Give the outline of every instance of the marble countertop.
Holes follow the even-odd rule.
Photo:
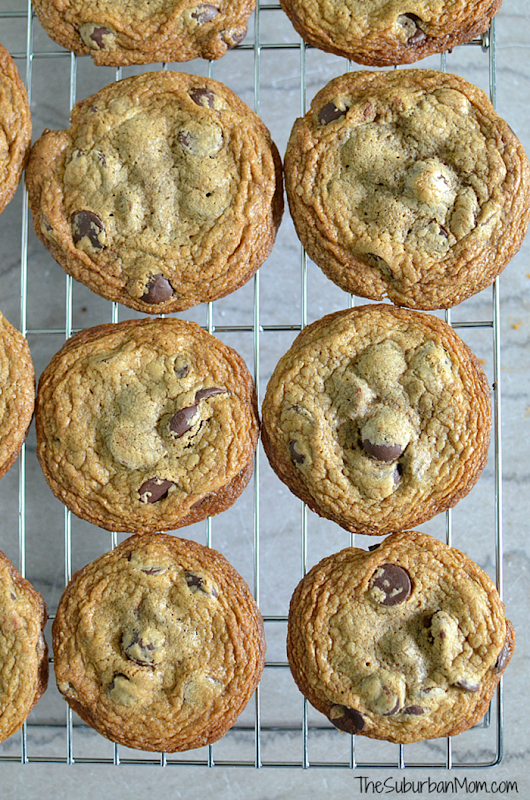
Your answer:
[[[494,578],[500,575],[507,614],[515,626],[518,647],[503,680],[503,754],[499,753],[499,710],[495,700],[488,722],[451,740],[438,740],[404,748],[357,737],[355,757],[361,766],[350,770],[351,738],[328,728],[323,718],[308,708],[307,757],[311,766],[304,770],[304,705],[285,665],[285,616],[291,594],[304,568],[350,543],[349,534],[306,511],[272,473],[261,450],[256,477],[235,505],[210,523],[194,525],[180,533],[221,550],[259,595],[268,641],[267,666],[257,701],[251,700],[237,728],[216,745],[176,757],[187,764],[160,767],[160,758],[118,748],[75,721],[70,752],[65,704],[53,684],[31,714],[25,739],[17,733],[0,747],[0,784],[21,800],[42,796],[62,798],[115,797],[143,798],[148,791],[172,798],[202,796],[276,800],[348,792],[352,796],[390,794],[486,796],[504,781],[515,781],[520,795],[530,792],[530,744],[527,727],[529,639],[525,629],[530,601],[529,548],[526,538],[528,503],[530,424],[530,236],[498,280],[500,361],[496,376],[493,319],[497,299],[490,287],[453,310],[450,319],[481,360],[491,385],[497,377],[500,416],[498,453],[492,445],[488,464],[476,487],[453,511],[448,521],[443,514],[420,528],[444,540],[449,525],[451,542],[475,559]],[[328,281],[310,261],[306,267],[287,211],[274,250],[256,279],[209,309],[203,305],[179,315],[213,327],[218,336],[241,352],[257,379],[261,397],[274,365],[303,324],[349,304],[349,297]],[[38,375],[72,330],[137,315],[124,308],[118,309],[67,277],[30,230],[22,187],[0,218],[0,273],[2,277],[1,311],[16,327],[25,328]],[[208,62],[193,61],[170,68],[214,77],[226,84],[262,116],[282,154],[295,118],[322,86],[348,68],[345,60],[308,48],[302,60],[298,37],[277,3],[262,4],[257,28],[252,17],[247,40],[209,68]],[[27,576],[44,595],[52,615],[65,584],[65,572],[76,570],[112,546],[113,536],[75,518],[68,518],[44,481],[35,453],[35,434],[32,428],[22,457],[0,483],[0,547],[18,567],[22,557]],[[27,60],[27,7],[22,0],[0,0],[0,42],[14,55],[19,71],[30,87],[34,140],[45,129],[66,127],[71,101],[83,99],[118,77],[115,69],[93,66],[88,56],[76,59],[49,40],[36,20],[32,20],[32,61]],[[530,10],[525,0],[505,0],[495,25],[496,106],[530,153]],[[459,47],[447,55],[445,68],[490,91],[490,52],[475,44]],[[416,66],[441,69],[441,57],[430,57]],[[123,68],[122,78],[160,66]],[[113,765],[118,758],[159,763]],[[258,749],[254,729],[258,716],[262,729]],[[468,321],[486,321],[485,326],[465,327]],[[245,766],[222,766],[222,762],[244,762]],[[497,458],[503,480],[496,478]],[[21,765],[21,751],[31,763]],[[259,35],[260,51],[252,46]],[[79,764],[63,763],[72,756]]]

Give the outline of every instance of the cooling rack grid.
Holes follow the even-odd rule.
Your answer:
[[[401,768],[482,768],[497,765],[503,756],[502,687],[481,724],[455,738],[404,746],[341,735],[308,705],[294,686],[285,657],[285,635],[289,595],[304,572],[323,555],[351,544],[363,546],[373,543],[337,530],[331,523],[317,519],[276,480],[261,450],[256,459],[254,479],[232,510],[180,533],[223,551],[248,581],[264,615],[268,652],[263,681],[235,727],[216,745],[177,755],[141,753],[111,744],[84,725],[66,706],[52,684],[19,733],[0,746],[0,762],[86,764],[139,764],[156,766],[315,767],[334,769]],[[247,39],[219,61],[118,69],[94,67],[88,57],[79,58],[49,41],[30,8],[17,0],[4,0],[0,9],[0,39],[13,56],[30,94],[35,139],[45,127],[63,128],[74,103],[114,80],[149,69],[173,69],[211,76],[228,84],[266,121],[282,153],[294,118],[304,113],[312,96],[332,77],[359,66],[307,47],[294,32],[278,2],[261,2],[252,16]],[[300,248],[286,212],[273,254],[252,281],[230,297],[183,313],[240,351],[253,371],[261,400],[271,369],[301,328],[324,313],[358,302],[325,280]],[[75,519],[48,492],[36,461],[34,435],[32,431],[17,464],[0,484],[0,503],[5,521],[0,546],[47,598],[51,619],[62,591],[73,571],[124,539]],[[20,289],[8,296],[12,307],[3,313],[28,337],[38,374],[71,333],[90,325],[129,318],[134,313],[95,296],[63,273],[33,235],[23,186],[0,222],[0,252],[13,251]],[[488,467],[469,498],[421,528],[467,552],[486,568],[502,593],[502,522],[499,282],[491,289],[440,316],[455,327],[482,360],[493,388],[494,434]],[[459,72],[488,90],[494,105],[496,101],[495,24],[479,39],[416,65]],[[480,545],[473,538],[479,528],[483,532]]]

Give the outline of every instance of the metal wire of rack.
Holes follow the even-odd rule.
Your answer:
[[[78,725],[74,714],[67,708],[65,722],[51,727],[59,733],[61,753],[49,753],[32,741],[32,733],[39,729],[39,724],[25,723],[19,735],[20,754],[0,750],[0,762],[81,764],[137,764],[159,766],[222,766],[260,768],[311,767],[348,769],[421,767],[433,769],[476,768],[492,767],[500,763],[503,755],[503,705],[501,684],[488,713],[478,728],[494,734],[487,758],[471,760],[454,756],[452,738],[448,739],[434,751],[425,751],[428,757],[408,756],[409,746],[386,744],[384,751],[368,750],[363,754],[355,737],[350,737],[347,755],[336,758],[333,743],[324,758],[312,756],[312,739],[338,735],[331,728],[312,716],[308,703],[300,697],[298,717],[288,723],[269,724],[263,720],[264,701],[261,688],[257,688],[251,718],[236,725],[227,736],[246,737],[248,758],[238,757],[236,740],[235,755],[216,757],[218,744],[176,757],[162,754],[132,754],[117,745],[111,745],[113,753],[101,755],[77,755],[77,739],[87,734],[86,726]],[[308,323],[308,260],[300,247],[300,316],[285,323],[264,324],[260,311],[261,283],[267,280],[265,273],[254,276],[252,293],[252,321],[247,324],[219,324],[212,302],[204,307],[203,327],[213,334],[242,334],[251,337],[256,387],[261,387],[263,343],[269,336],[300,331]],[[481,329],[490,335],[493,357],[494,475],[495,488],[493,561],[497,586],[502,597],[502,524],[500,342],[499,335],[500,303],[498,281],[492,288],[491,318],[484,320],[453,320],[451,311],[445,312],[445,321],[459,329]],[[254,75],[253,98],[254,110],[260,115],[263,52],[292,50],[299,53],[300,115],[306,112],[306,67],[309,48],[293,33],[289,41],[261,41],[263,15],[284,14],[279,3],[258,2],[253,18],[254,43],[237,45],[233,53],[252,51]],[[51,327],[34,326],[28,315],[29,214],[26,193],[23,189],[21,225],[20,266],[20,328],[30,343],[55,334],[68,339],[77,329],[73,323],[73,303],[74,281],[66,276],[64,324]],[[11,52],[25,81],[31,102],[36,64],[44,64],[50,59],[69,60],[70,82],[69,109],[76,103],[78,57],[57,47],[43,51],[34,49],[34,26],[38,25],[29,1],[24,10],[0,11],[0,21],[19,21],[26,29],[26,50]],[[259,604],[261,598],[262,566],[262,543],[260,538],[262,469],[257,456],[252,487],[253,523],[252,550],[254,594]],[[28,502],[26,484],[27,454],[24,446],[19,461],[19,491],[18,506],[19,528],[19,570],[25,575],[27,558],[26,513]],[[488,61],[490,98],[496,103],[495,20],[490,30],[469,45],[479,47]],[[296,738],[298,756],[294,758],[269,757],[264,753],[263,738],[266,733],[282,740]],[[72,548],[74,540],[71,513],[64,509],[64,583],[72,576]],[[309,568],[307,508],[300,504],[300,577]],[[264,614],[266,632],[286,626],[287,614]],[[266,661],[265,675],[289,672],[286,658]],[[445,514],[445,541],[453,544],[452,511]],[[118,322],[122,309],[115,303],[109,303],[110,322]],[[205,544],[213,546],[212,519],[205,523]],[[111,534],[107,546],[112,549],[118,542],[118,534]],[[444,52],[440,58],[440,70],[447,70],[447,56]],[[208,62],[208,77],[214,77],[215,62]],[[116,69],[115,80],[122,78],[122,69]],[[343,62],[348,70],[355,68],[351,63]],[[351,306],[356,299],[346,296]]]

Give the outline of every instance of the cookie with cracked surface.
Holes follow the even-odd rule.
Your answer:
[[[24,336],[0,313],[0,478],[4,475],[14,463],[26,438],[33,414],[35,398],[35,375],[29,346]]]
[[[361,0],[293,0],[281,0],[281,4],[296,30],[306,42],[322,50],[346,57],[358,63],[379,67],[413,63],[432,54],[441,53],[458,45],[469,41],[485,32],[501,5],[501,0],[395,0],[371,0],[370,4]]]
[[[291,670],[298,687],[316,709],[326,715],[339,730],[403,744],[460,733],[481,720],[515,648],[515,635],[495,587],[485,572],[466,555],[426,534],[410,531],[390,535],[373,552],[351,547],[321,560],[299,584],[292,597],[289,616],[287,650]]]
[[[48,678],[48,654],[43,632],[47,619],[46,606],[42,597],[26,579],[22,577],[4,553],[0,551],[0,742],[5,740],[19,729],[46,689]]]
[[[263,670],[265,649],[262,618],[246,584],[221,553],[198,544],[164,534],[142,534],[133,536],[74,575],[61,598],[53,626],[54,666],[58,687],[72,708],[91,726],[111,740],[136,749],[176,752],[200,747],[218,740],[235,722],[259,682]]]
[[[262,441],[272,467],[283,482],[317,514],[335,521],[349,531],[377,535],[412,527],[453,506],[473,488],[486,462],[491,428],[490,392],[487,380],[475,356],[451,328],[437,317],[385,304],[374,304],[341,311],[327,316],[305,328],[279,362],[269,382],[262,408]]]
[[[119,0],[71,0],[66,4],[57,0],[34,0],[34,9],[45,31],[56,42],[79,55],[90,54],[96,65],[117,66],[139,64],[183,62],[199,57],[206,59],[218,59],[242,41],[246,35],[248,20],[255,7],[255,0],[215,0],[207,3],[196,0],[137,0],[133,3],[125,3]]]
[[[508,124],[497,115],[485,93],[458,76],[430,70],[411,69],[388,72],[359,71],[336,78],[317,94],[307,115],[295,122],[285,156],[286,189],[296,230],[310,256],[330,279],[346,291],[375,300],[389,298],[394,304],[426,310],[452,307],[491,284],[523,243],[530,212],[530,171],[525,151]]]
[[[45,132],[33,147],[25,175],[36,234],[66,271],[102,296],[147,313],[169,313],[228,295],[250,279],[270,253],[283,210],[283,184],[280,157],[263,122],[231,90],[214,80],[168,71],[157,71],[129,78],[106,87],[74,108],[68,130]]]
[[[27,93],[14,62],[7,50],[0,45],[0,214],[11,200],[18,186],[30,147],[32,129],[30,111]]]
[[[127,321],[90,328],[73,336],[56,355],[40,377],[36,407],[37,455],[53,493],[75,514],[105,529],[134,533],[176,529],[221,512],[233,504],[251,478],[259,425],[254,384],[241,356],[194,323],[168,318]]]

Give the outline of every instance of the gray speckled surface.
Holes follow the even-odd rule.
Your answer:
[[[392,793],[399,781],[463,779],[493,781],[516,780],[520,796],[529,792],[530,747],[527,731],[529,637],[526,630],[529,602],[529,548],[526,537],[528,509],[530,402],[530,238],[500,278],[503,476],[502,487],[504,535],[504,600],[517,633],[517,650],[504,679],[504,759],[491,769],[397,769],[399,748],[383,742],[357,741],[356,755],[360,762],[396,764],[396,768],[325,769],[183,766],[160,767],[0,762],[0,787],[12,787],[5,797],[117,797],[143,798],[148,791],[172,798],[202,796],[261,799],[371,794],[359,777],[387,782],[385,792]],[[300,249],[287,212],[272,254],[254,281],[212,306],[213,326],[243,325],[249,332],[218,332],[219,336],[240,351],[259,378],[261,397],[275,363],[293,339],[304,313],[308,322],[348,304],[349,298],[308,262],[306,285],[302,277]],[[112,320],[112,305],[75,282],[72,288],[71,319],[67,314],[68,283],[62,270],[30,231],[28,236],[26,328],[38,374],[63,343],[66,326],[76,329]],[[275,477],[260,450],[257,484],[259,491],[259,600],[265,616],[285,615],[292,590],[301,576],[303,514],[299,503]],[[245,44],[213,65],[213,74],[255,108],[255,67],[259,66],[259,111],[283,154],[291,126],[301,107],[300,49],[261,49],[259,64],[250,46],[256,38],[252,20]],[[48,489],[35,457],[34,429],[30,430],[23,465],[26,489],[24,509],[26,574],[44,594],[52,614],[65,583],[64,510]],[[497,107],[530,151],[530,10],[525,0],[505,0],[496,24]],[[31,101],[35,139],[45,127],[63,128],[68,121],[72,59],[51,42],[34,19]],[[493,447],[489,464],[472,492],[452,512],[452,541],[495,576],[495,476]],[[253,481],[234,507],[212,521],[211,539],[255,589],[254,512],[257,486]],[[24,239],[23,189],[0,216],[1,311],[15,325],[21,327],[21,243]],[[27,736],[27,756],[61,761],[66,758],[65,705],[52,683],[31,716]],[[303,703],[286,668],[267,667],[260,692],[261,721],[264,728],[302,727]],[[21,555],[19,545],[19,461],[0,482],[0,547],[18,566]],[[22,0],[0,0],[0,41],[14,54],[22,77],[26,77],[26,7]],[[494,707],[490,727],[466,732],[451,742],[454,762],[486,764],[495,756],[497,715]],[[255,760],[255,705],[252,700],[241,721],[250,731],[234,730],[212,749],[213,760]],[[307,565],[349,544],[349,535],[333,524],[307,514]],[[72,517],[71,523],[72,571],[113,545],[110,535]],[[302,731],[263,730],[260,756],[265,763],[302,762]],[[447,55],[447,68],[488,90],[489,55],[470,45]],[[349,762],[351,741],[346,735],[310,728],[309,761]],[[306,51],[306,102],[330,79],[348,68],[344,60],[313,50]],[[281,9],[261,7],[259,36],[261,44],[299,42]],[[76,99],[85,98],[116,77],[115,69],[96,68],[87,57],[76,60]],[[91,731],[75,726],[74,757],[113,760],[114,746]],[[460,329],[493,382],[493,343],[491,329]],[[452,311],[452,321],[492,319],[492,291],[488,289]],[[445,763],[448,747],[444,739],[404,748],[405,763]],[[285,661],[284,623],[267,622],[268,662]],[[18,733],[0,747],[0,755],[20,759],[21,738]],[[444,540],[446,520],[440,516],[420,528]],[[171,67],[207,76],[208,63],[194,61]],[[208,308],[202,306],[180,315],[208,325]],[[203,523],[180,534],[206,543],[208,533]],[[207,760],[208,752],[196,751],[182,758]],[[323,725],[323,718],[309,710],[310,725]],[[439,57],[423,61],[420,66],[440,68]],[[256,318],[263,327],[258,340],[251,331]],[[135,315],[127,309],[119,309],[120,320]],[[144,68],[125,68],[123,78]],[[414,796],[430,796],[427,785]],[[122,759],[136,755],[119,749]],[[486,797],[485,788],[473,794]]]

